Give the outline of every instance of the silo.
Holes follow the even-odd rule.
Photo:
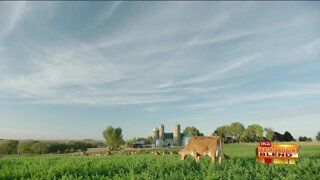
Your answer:
[[[159,139],[164,140],[164,126],[162,123],[160,126],[159,135]]]
[[[180,144],[180,126],[181,125],[177,124],[173,126],[173,139],[174,145],[179,146]]]
[[[153,143],[154,144],[157,142],[155,141],[159,139],[159,129],[158,128],[154,128],[153,131],[152,135]]]

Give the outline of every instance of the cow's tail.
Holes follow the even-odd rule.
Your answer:
[[[223,141],[221,140],[223,140],[222,136],[220,139],[220,143],[222,151],[222,153],[224,157],[224,158],[229,159],[231,158],[224,153],[222,145],[223,145]]]

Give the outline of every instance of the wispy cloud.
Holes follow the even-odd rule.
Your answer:
[[[244,57],[236,59],[237,60],[232,60],[232,62],[226,63],[222,66],[219,66],[215,67],[208,72],[207,74],[202,75],[178,82],[170,82],[163,84],[158,85],[155,87],[160,88],[165,88],[175,86],[188,85],[193,84],[200,83],[213,80],[220,78],[222,78],[226,76],[233,71],[234,71],[239,68],[240,68],[251,61],[252,61],[262,55],[260,54],[255,54],[251,55],[248,55]]]
[[[179,92],[194,94],[201,94],[212,93],[212,92],[226,89],[230,89],[243,86],[244,85],[250,82],[251,81],[242,81],[244,82],[239,82],[230,84],[218,85],[211,87],[198,87],[194,86],[190,87],[180,87],[172,88],[171,91],[175,90]]]
[[[314,55],[319,55],[320,53],[319,51],[320,47],[320,37],[316,38],[318,39],[314,39],[303,44],[298,47],[293,49],[285,54],[285,58],[286,58],[291,61],[296,60],[301,61],[306,59],[307,58],[314,57]]]
[[[65,95],[60,98],[46,98],[44,97],[39,100],[33,100],[29,102],[32,103],[49,104],[53,104],[80,105],[105,106],[126,105],[148,104],[154,103],[152,104],[158,103],[171,102],[180,101],[184,99],[183,97],[179,96],[158,96],[154,95],[150,96],[132,96],[128,95],[118,96],[115,95],[111,97],[107,96],[89,96],[91,95],[83,96],[77,96],[77,94],[72,94],[74,95]]]
[[[24,13],[27,12],[26,6],[27,8],[27,2],[23,1],[19,2],[2,2],[3,7],[0,7],[0,10],[3,12],[1,13],[2,18],[0,18],[0,24],[2,28],[1,27],[0,33],[0,37],[4,37],[8,35],[13,31],[20,20],[24,17]]]
[[[190,84],[202,82],[212,80],[216,78],[221,78],[221,76],[226,75],[230,72],[242,66],[259,57],[259,54],[253,54],[255,55],[250,55],[242,58],[240,59],[235,60],[231,63],[230,63],[223,67],[220,67],[211,71],[213,72],[205,75],[197,77],[183,82],[180,84]]]
[[[298,89],[296,88],[287,90],[283,90],[276,92],[265,93],[257,94],[245,95],[241,94],[237,94],[235,97],[229,98],[215,102],[193,104],[189,105],[181,106],[180,108],[187,110],[194,109],[217,109],[224,108],[240,104],[242,104],[250,102],[260,101],[277,98],[285,98],[301,96],[319,94],[320,92],[320,84],[314,84],[306,87],[302,87]]]
[[[143,88],[137,88],[131,87],[130,76],[130,72],[135,69],[130,68],[126,65],[119,65],[109,62],[107,58],[103,58],[89,49],[83,48],[64,47],[60,49],[45,48],[40,52],[36,52],[31,58],[30,63],[32,63],[35,70],[31,73],[22,75],[8,74],[1,77],[1,92],[7,94],[18,95],[22,98],[27,98],[29,102],[56,104],[78,104],[101,105],[117,105],[138,104],[179,101],[185,98],[171,95],[155,95],[161,91]],[[119,81],[124,81],[120,87],[111,84]],[[71,89],[76,88],[76,90]]]
[[[111,18],[116,11],[118,7],[119,8],[122,3],[121,1],[114,1],[110,6],[108,3],[104,11],[102,11],[98,18],[97,17],[93,25],[94,26],[98,25]]]

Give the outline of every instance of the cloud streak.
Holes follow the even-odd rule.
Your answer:
[[[9,35],[15,28],[24,15],[27,11],[27,2],[23,1],[19,2],[8,2],[4,3],[3,7],[1,8],[0,9],[2,12],[2,18],[0,18],[0,23],[2,27],[0,31],[0,37],[5,37]]]
[[[302,85],[298,85],[302,88],[297,89],[283,90],[282,91],[259,94],[243,95],[238,94],[237,96],[230,98],[225,99],[221,101],[209,103],[202,103],[183,106],[179,107],[185,110],[198,109],[211,109],[224,108],[241,104],[244,104],[250,102],[262,101],[265,100],[279,98],[289,98],[293,97],[311,95],[320,94],[320,84],[313,84],[306,87]]]
[[[119,8],[121,6],[122,2],[120,1],[114,1],[109,7],[109,4],[107,5],[105,9],[97,19],[93,25],[94,26],[96,26],[111,18],[116,11],[118,7]]]

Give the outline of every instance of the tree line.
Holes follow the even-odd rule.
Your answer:
[[[219,126],[211,135],[216,136],[220,136],[224,138],[225,143],[244,142],[252,142],[269,141],[288,142],[293,141],[297,141],[293,137],[290,132],[286,131],[282,134],[276,131],[271,128],[264,128],[258,124],[254,124],[250,125],[246,128],[242,123],[238,122],[234,122],[229,125]],[[111,150],[116,149],[125,144],[129,147],[136,141],[141,141],[147,144],[152,144],[152,137],[150,136],[146,138],[133,138],[126,141],[123,140],[122,129],[119,127],[114,129],[112,126],[108,126],[103,132],[103,135],[106,141],[105,141],[108,146]],[[200,136],[200,131],[194,126],[189,126],[184,129],[183,134],[193,136]],[[312,139],[310,138],[300,136],[298,140],[301,141],[312,141]],[[320,130],[316,136],[316,140],[320,141]]]
[[[246,128],[245,129],[244,125],[239,122],[234,122],[229,125],[226,125],[218,127],[212,134],[213,135],[218,135],[224,137],[226,142],[235,142],[233,141],[240,142],[258,142],[263,140],[283,142],[296,141],[293,137],[290,132],[286,131],[282,134],[276,131],[275,131],[271,128],[264,128],[258,124],[254,124],[250,125]],[[301,141],[312,141],[312,139],[310,138],[300,136],[298,140]],[[316,136],[317,141],[320,141],[320,131],[319,131]]]
[[[47,142],[43,141],[27,140],[22,141],[14,140],[2,140],[4,141],[0,141],[0,155],[3,154],[38,154],[57,153],[55,154],[70,153],[80,151],[85,151],[89,148],[93,148],[98,146],[97,145],[92,143],[85,142],[79,141],[57,142]]]
[[[64,153],[70,153],[80,151],[85,151],[89,148],[94,148],[98,146],[98,144],[81,141],[55,142],[50,142],[30,140],[19,141],[17,140],[0,140],[0,155],[5,154],[38,154],[55,153],[59,154]],[[246,128],[239,122],[234,122],[229,125],[220,126],[211,134],[224,137],[225,143],[242,142],[258,142],[264,140],[284,142],[285,141],[295,141],[290,132],[287,131],[283,134],[273,130],[272,128],[264,128],[258,124],[254,124],[250,125]],[[108,126],[102,133],[106,141],[105,142],[111,150],[118,148],[126,143],[127,147],[131,147],[133,143],[137,141],[141,141],[147,144],[152,144],[152,137],[150,136],[146,138],[133,138],[126,141],[123,139],[122,130],[120,127],[114,129],[112,126]],[[189,126],[184,129],[183,134],[188,134],[191,136],[199,136],[200,134],[199,130],[193,126]],[[312,141],[311,137],[300,136],[298,140],[301,141]],[[316,136],[316,140],[320,141],[320,130]]]
[[[218,135],[224,137],[224,138],[227,143],[234,142],[257,142],[266,140],[269,141],[277,141],[281,142],[288,141],[295,141],[290,132],[287,131],[283,134],[279,133],[275,131],[271,128],[264,128],[260,125],[258,124],[254,124],[250,125],[246,128],[245,129],[244,125],[239,122],[234,122],[229,125],[226,125],[218,127],[212,134],[213,135]]]

